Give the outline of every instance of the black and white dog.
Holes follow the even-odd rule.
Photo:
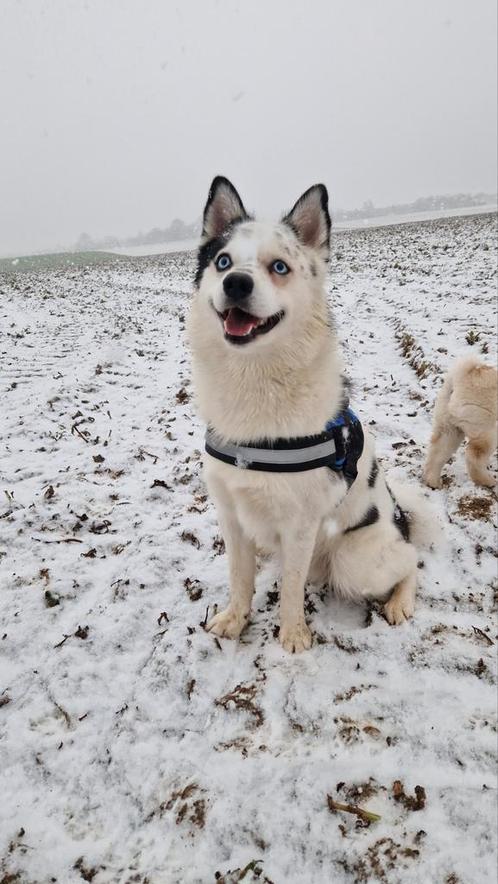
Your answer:
[[[385,611],[389,623],[401,624],[414,613],[417,569],[416,544],[423,542],[431,530],[424,502],[416,491],[404,486],[389,488],[375,457],[373,443],[348,407],[336,338],[330,322],[325,283],[331,225],[326,187],[318,184],[308,190],[279,224],[256,222],[247,213],[237,192],[227,178],[214,179],[206,205],[195,292],[189,319],[194,383],[199,409],[208,429],[204,469],[208,489],[216,504],[229,561],[230,595],[229,605],[208,623],[208,629],[220,636],[237,638],[249,619],[258,551],[276,551],[281,557],[280,641],[285,649],[298,652],[310,647],[312,639],[303,610],[305,581],[331,584],[336,592],[351,598],[386,598]]]

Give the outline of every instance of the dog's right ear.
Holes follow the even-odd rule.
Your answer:
[[[232,224],[238,221],[245,220],[249,218],[241,199],[237,191],[228,179],[222,176],[216,176],[212,182],[203,216],[202,238],[207,241],[219,236]]]

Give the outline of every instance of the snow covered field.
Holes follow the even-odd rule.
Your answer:
[[[348,230],[416,222],[427,220],[433,220],[484,213],[496,212],[496,208],[493,204],[468,208],[444,209],[400,215],[395,214],[344,221],[333,221],[335,230]],[[191,239],[172,242],[145,244],[134,246],[118,246],[108,249],[107,252],[126,256],[149,256],[181,251],[189,251],[197,248],[198,240]]]
[[[196,249],[198,244],[198,240],[191,239],[185,240],[161,243],[145,244],[134,246],[117,246],[109,250],[112,253],[127,256],[152,256],[180,251],[187,251]]]
[[[193,267],[193,256],[187,253],[0,278],[0,495],[0,883],[7,884],[79,883],[174,884],[401,882],[476,884],[496,881],[496,607],[496,496],[468,481],[461,451],[447,468],[442,492],[427,492],[441,513],[447,530],[444,548],[421,559],[417,617],[404,628],[390,628],[377,607],[358,608],[310,586],[306,611],[316,639],[310,652],[290,657],[277,644],[277,567],[265,562],[259,573],[252,621],[239,644],[217,639],[202,629],[208,612],[226,599],[227,566],[213,508],[205,496],[200,469],[203,429],[194,411],[184,331]],[[418,482],[429,433],[432,405],[444,370],[457,354],[485,351],[495,361],[496,217],[480,216],[338,233],[334,237],[329,289],[347,368],[356,388],[352,404],[376,436],[379,455],[391,474]],[[336,808],[338,803],[380,815],[376,822]]]

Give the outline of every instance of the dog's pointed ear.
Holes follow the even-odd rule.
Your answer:
[[[328,209],[328,193],[326,187],[322,184],[317,184],[308,189],[297,201],[289,213],[283,217],[283,222],[289,225],[303,244],[319,251],[325,260],[329,259],[330,243],[331,221]]]
[[[248,215],[237,191],[228,179],[222,176],[216,176],[212,182],[203,216],[202,239],[208,240],[218,237],[232,224],[238,221],[248,219]]]

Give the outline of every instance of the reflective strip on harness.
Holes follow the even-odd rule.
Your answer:
[[[305,465],[307,462],[333,458],[336,453],[336,446],[334,438],[307,447],[285,448],[266,448],[238,445],[229,442],[225,443],[221,442],[211,430],[206,431],[206,450],[214,451],[215,455],[223,455],[240,466],[248,466],[256,463],[268,465]]]
[[[206,450],[208,454],[226,463],[242,469],[271,472],[300,472],[325,467],[343,475],[350,486],[357,476],[357,463],[363,451],[363,431],[359,419],[349,407],[344,407],[334,418],[328,422],[324,431],[312,436],[236,444],[229,441],[225,442],[209,427],[206,433]]]

